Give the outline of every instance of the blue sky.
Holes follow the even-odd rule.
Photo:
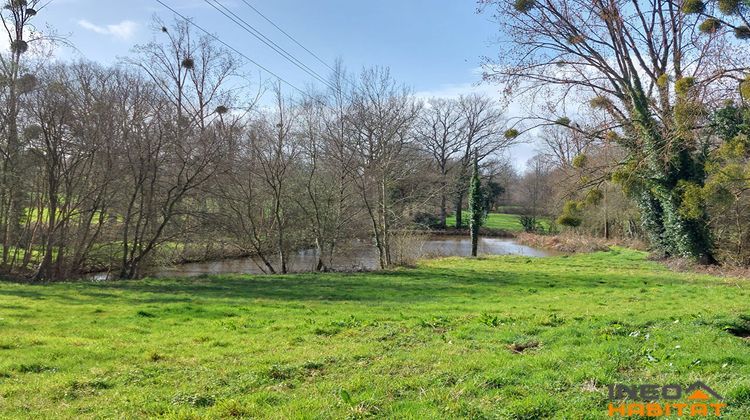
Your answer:
[[[496,49],[490,42],[497,37],[497,25],[489,20],[489,16],[475,14],[476,2],[472,0],[380,0],[376,1],[348,0],[246,0],[328,63],[340,57],[349,70],[360,70],[363,66],[378,65],[389,66],[396,79],[410,86],[421,96],[453,96],[470,91],[481,91],[491,95],[499,95],[495,86],[475,86],[481,80],[477,70],[482,55],[492,55]],[[154,0],[54,0],[38,17],[69,39],[77,50],[64,49],[58,52],[64,58],[82,57],[105,63],[111,63],[128,54],[133,45],[146,42],[154,36],[151,27],[152,16],[156,15],[166,20],[174,16]],[[201,0],[161,0],[191,18],[234,47],[301,88],[312,79]],[[312,68],[324,75],[327,69],[265,21],[241,0],[218,0]],[[531,151],[527,146],[516,150],[515,161],[525,161]],[[256,73],[258,68],[248,65],[247,70]]]

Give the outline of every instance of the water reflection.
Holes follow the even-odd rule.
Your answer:
[[[453,256],[470,256],[471,244],[470,239],[463,237],[433,236],[417,240],[411,240],[394,251],[394,258],[404,257],[408,259],[414,259]],[[186,277],[207,274],[226,274],[230,273],[257,274],[264,273],[259,267],[260,262],[251,257],[245,258],[185,264],[159,269],[150,275],[156,277]],[[377,250],[367,241],[354,241],[339,251],[333,261],[333,269],[338,270],[374,270],[379,268]],[[533,257],[544,257],[554,253],[518,244],[513,239],[497,238],[480,238],[479,255],[517,255]],[[303,250],[290,255],[287,266],[290,272],[305,272],[313,270],[317,263],[317,254],[315,250]]]

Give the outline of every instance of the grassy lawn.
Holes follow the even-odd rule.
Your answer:
[[[383,273],[304,275],[263,277],[233,276],[171,280],[149,280],[102,284],[59,284],[40,286],[0,283],[0,418],[55,418],[214,417],[337,418],[367,416],[411,418],[494,418],[532,419],[548,417],[577,419],[606,417],[606,384],[688,384],[700,379],[725,396],[727,418],[750,419],[750,342],[741,336],[750,334],[750,283],[668,271],[638,252],[619,249],[604,253],[550,258],[498,257],[475,260],[455,258],[424,262],[419,268]]]
[[[523,227],[519,221],[519,215],[512,214],[490,213],[487,217],[484,227],[492,229],[496,229],[514,232],[518,232],[523,231]],[[456,221],[455,215],[450,215],[446,220],[447,227],[455,227]],[[466,225],[468,222],[468,212],[464,211],[462,218]],[[539,219],[545,229],[548,229],[549,223],[543,219]]]

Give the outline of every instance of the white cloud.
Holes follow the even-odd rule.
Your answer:
[[[133,37],[138,27],[137,23],[129,20],[125,20],[119,23],[106,25],[103,26],[92,23],[84,19],[78,21],[78,25],[87,30],[103,35],[113,36],[114,37],[123,40],[127,40]]]

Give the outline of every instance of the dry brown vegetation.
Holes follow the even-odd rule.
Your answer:
[[[517,238],[518,242],[524,245],[551,250],[564,253],[585,253],[609,250],[613,246],[618,246],[641,250],[645,250],[645,245],[641,241],[633,239],[612,238],[608,239],[582,235],[571,232],[567,232],[557,235],[541,235],[529,233],[518,233]]]

